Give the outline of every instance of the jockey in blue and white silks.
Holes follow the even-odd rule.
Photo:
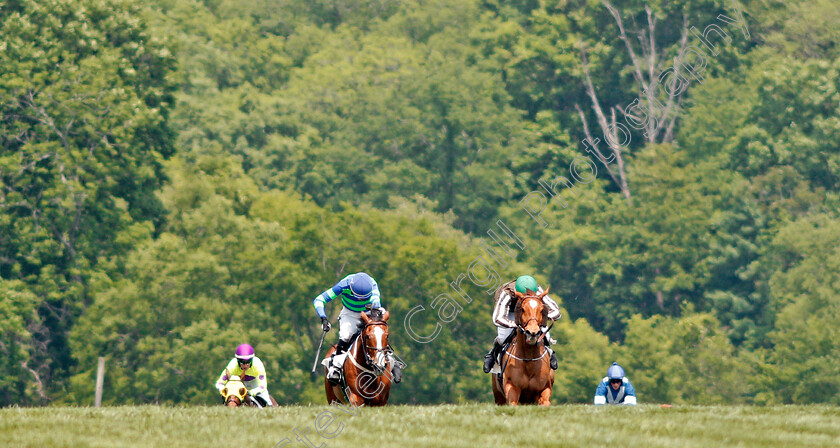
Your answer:
[[[599,384],[596,390],[594,400],[595,405],[613,404],[618,405],[636,405],[637,403],[634,389],[630,381],[625,375],[623,368],[615,362],[609,368],[607,374]]]
[[[325,304],[337,298],[341,299],[343,307],[339,315],[339,340],[335,352],[327,365],[328,369],[327,378],[336,382],[340,377],[340,370],[342,366],[333,364],[332,360],[338,355],[343,354],[350,346],[352,336],[362,328],[361,312],[365,311],[367,304],[373,309],[382,309],[379,289],[375,280],[368,273],[360,272],[345,277],[333,286],[317,296],[313,301],[313,305],[322,324],[323,332],[330,332],[331,326],[325,312]],[[401,370],[399,363],[393,362],[393,378],[396,383],[401,382]]]

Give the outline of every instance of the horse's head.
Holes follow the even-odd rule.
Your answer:
[[[389,347],[388,336],[388,328],[387,321],[390,315],[390,311],[385,311],[383,315],[379,311],[375,310],[370,313],[363,312],[361,315],[365,326],[361,335],[364,348],[365,357],[374,372],[378,376],[384,374],[387,368],[387,351]]]
[[[238,376],[232,376],[230,380],[228,380],[223,389],[222,392],[225,398],[225,405],[228,407],[236,407],[240,406],[244,403],[247,392],[247,389]]]
[[[544,306],[542,298],[549,293],[547,289],[541,293],[536,295],[529,295],[524,293],[516,292],[517,299],[517,304],[515,309],[516,323],[518,328],[524,335],[528,344],[532,345],[536,344],[542,331],[541,327],[546,325],[548,321],[548,309]]]

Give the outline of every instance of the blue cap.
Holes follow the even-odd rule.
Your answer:
[[[349,282],[351,292],[356,299],[362,299],[360,300],[368,299],[372,294],[373,285],[372,279],[367,273],[358,273],[353,275]]]
[[[608,369],[607,373],[607,377],[612,380],[613,379],[621,379],[625,377],[625,373],[622,367],[617,364],[615,361]]]

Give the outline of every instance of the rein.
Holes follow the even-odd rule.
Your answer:
[[[367,345],[365,342],[360,340],[364,338],[364,330],[359,335],[356,342],[353,347],[352,352],[352,356],[349,357],[352,363],[358,368],[365,372],[378,376],[373,370],[362,365],[355,359],[357,355],[359,346],[363,346],[368,349],[371,349],[377,352],[386,352],[390,349],[389,345],[381,349]],[[364,356],[364,363],[368,366],[373,366],[374,364],[372,358],[364,348],[362,351]],[[368,326],[383,325],[387,328],[387,323],[383,322],[375,322],[364,325],[365,330]]]
[[[542,353],[539,357],[533,358],[520,358],[512,354],[510,350],[516,347],[516,341],[514,338],[514,341],[505,353],[510,357],[517,360],[529,362],[539,360],[545,357],[548,351],[543,345],[542,349]]]
[[[545,330],[542,330],[543,326],[540,324],[540,334],[537,339],[537,342],[540,342],[546,335],[554,325],[554,321],[549,318],[550,323]],[[533,320],[536,321],[536,318],[531,318],[523,324],[517,324],[517,330],[521,332],[521,333],[525,333],[525,328],[523,327]]]
[[[542,353],[539,357],[533,358],[520,358],[512,354],[511,351],[516,345],[516,340],[515,338],[511,346],[504,352],[510,357],[517,360],[527,362],[540,360],[545,357],[548,352],[544,345],[542,348]],[[553,320],[549,319],[550,323],[543,331],[543,325],[540,325],[540,333],[535,343],[539,344],[552,328],[554,324]],[[521,334],[526,335],[525,326],[532,321],[538,321],[533,317],[522,324],[517,323],[517,332]]]

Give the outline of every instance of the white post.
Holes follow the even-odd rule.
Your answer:
[[[100,356],[98,359],[98,363],[96,383],[95,396],[95,407],[101,407],[102,396],[104,379],[105,357]]]

